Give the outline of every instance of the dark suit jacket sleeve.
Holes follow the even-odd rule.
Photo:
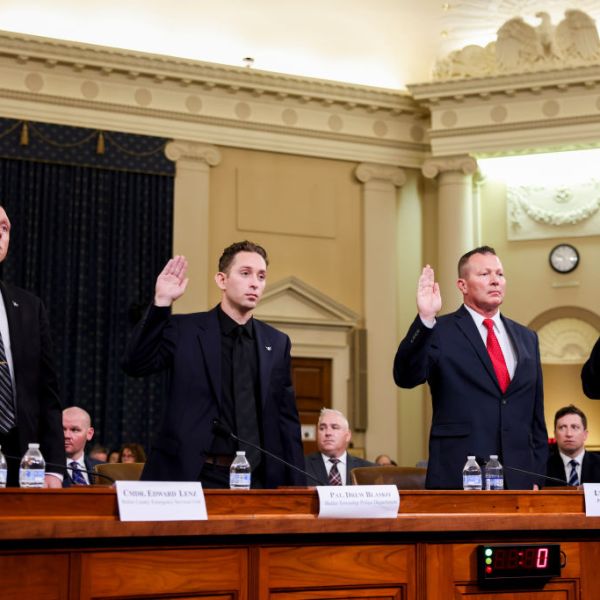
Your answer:
[[[295,394],[291,378],[291,359],[290,355],[291,345],[290,339],[286,335],[286,343],[284,353],[284,364],[285,378],[281,395],[281,400],[279,417],[284,457],[287,461],[301,469],[304,467],[304,458],[299,417],[295,400]],[[290,485],[299,486],[303,486],[307,485],[306,478],[303,474],[293,469],[289,469]]]
[[[590,356],[583,366],[581,373],[582,384],[585,395],[592,399],[600,399],[600,339],[595,343]]]
[[[548,435],[545,420],[543,393],[543,385],[541,361],[539,350],[539,343],[537,334],[534,334],[535,338],[537,376],[534,415],[532,426],[532,433],[534,460],[535,465],[534,472],[541,474],[545,473],[548,457]],[[543,479],[539,478],[537,482],[540,487],[544,485]]]
[[[418,385],[426,382],[428,376],[430,361],[431,342],[434,328],[427,328],[422,322],[418,314],[416,318],[412,323],[407,334],[400,344],[395,357],[393,370],[394,380],[399,387],[406,388],[412,388]]]
[[[145,376],[162,370],[169,366],[171,362],[174,345],[175,330],[176,326],[170,321],[171,311],[169,307],[159,307],[151,305],[146,311],[143,317],[134,329],[126,349],[122,362],[122,367],[129,376]]]

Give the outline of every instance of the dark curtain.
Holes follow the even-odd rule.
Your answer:
[[[15,137],[11,146],[4,136],[0,145],[0,199],[12,223],[9,255],[2,267],[4,280],[39,294],[48,309],[60,378],[63,404],[81,406],[90,412],[96,432],[95,441],[114,447],[129,441],[140,442],[147,448],[160,416],[165,386],[164,376],[136,379],[129,378],[120,369],[120,360],[133,326],[152,297],[155,278],[170,255],[172,244],[173,167],[162,154],[164,140],[139,136],[104,134],[100,136],[104,153],[99,155],[98,133],[87,130],[37,124],[27,126],[28,146],[22,147],[23,124],[9,135]],[[160,170],[155,164],[148,168],[148,146],[157,147]],[[69,165],[54,160],[74,151],[77,156],[69,156]],[[75,141],[84,139],[86,148],[76,148]],[[118,168],[110,168],[110,151]],[[20,151],[35,157],[13,157]],[[0,121],[7,132],[10,121]],[[125,171],[128,162],[134,168]],[[59,139],[58,146],[49,143]]]

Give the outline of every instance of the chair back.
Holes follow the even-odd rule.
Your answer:
[[[102,464],[95,465],[94,470],[101,475],[105,475],[114,481],[121,480],[139,480],[145,463],[104,463]],[[111,485],[110,481],[101,477],[96,477],[96,483],[103,485]]]
[[[362,485],[383,485],[388,484],[395,485],[400,489],[408,490],[415,489],[425,489],[425,480],[427,469],[418,467],[382,466],[376,466],[374,467],[359,467],[352,469],[351,473],[352,483]]]

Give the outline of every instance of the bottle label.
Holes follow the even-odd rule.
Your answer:
[[[503,481],[503,477],[486,477],[486,490],[500,490],[504,489]]]
[[[463,477],[463,488],[481,488],[482,482],[480,474],[464,474]]]
[[[250,488],[251,482],[251,472],[243,473],[236,473],[232,472],[230,475],[230,488]]]
[[[0,487],[6,487],[7,477],[7,473],[6,469],[0,469]]]
[[[19,476],[20,487],[43,487],[44,483],[45,471],[44,469],[20,469]]]

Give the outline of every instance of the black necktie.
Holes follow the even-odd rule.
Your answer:
[[[71,468],[71,478],[74,484],[85,485],[89,485],[80,469],[79,464],[75,461],[71,461],[69,465]]]
[[[257,410],[253,378],[248,354],[254,351],[254,343],[243,326],[237,326],[235,335],[232,360],[233,370],[232,374],[236,424],[237,433],[240,438],[260,447],[260,436],[258,427]],[[246,444],[239,442],[239,449],[245,451],[252,470],[258,466],[261,460],[261,452]]]
[[[9,366],[6,357],[4,343],[0,334],[0,433],[7,433],[16,425],[16,417],[11,376]]]

